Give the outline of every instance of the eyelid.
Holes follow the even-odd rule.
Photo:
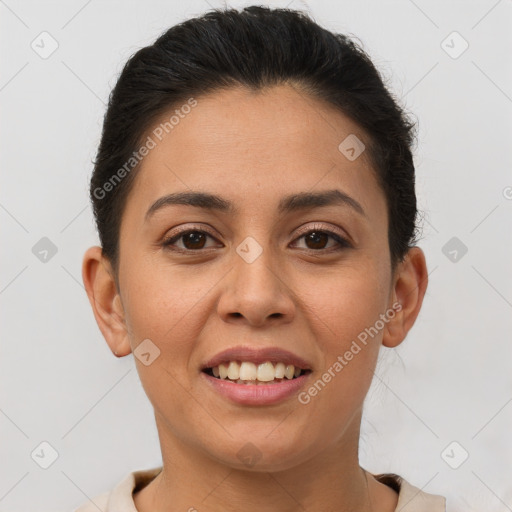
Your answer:
[[[318,222],[314,222],[313,225],[307,225],[298,229],[297,235],[303,235],[315,230],[324,232],[329,233],[333,233],[342,238],[347,240],[347,243],[351,238],[342,230],[338,228],[324,225]]]
[[[299,228],[293,241],[294,242],[298,239],[307,234],[316,231],[320,231],[335,239],[340,238],[336,241],[339,247],[340,248],[347,247],[354,247],[350,237],[343,231],[338,228],[327,226],[317,222],[312,225],[310,224]],[[190,232],[198,231],[206,234],[218,242],[218,235],[213,234],[211,230],[202,225],[191,225],[163,237],[162,243],[164,246],[172,246],[171,242],[178,240],[184,235]],[[197,252],[206,251],[211,248],[192,250],[177,248],[174,250],[179,251],[192,253]],[[318,250],[310,249],[315,252],[321,252],[328,249],[320,249]]]

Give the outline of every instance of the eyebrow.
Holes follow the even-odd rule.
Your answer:
[[[366,217],[366,213],[360,203],[342,191],[335,189],[331,190],[318,192],[306,192],[289,195],[281,199],[278,206],[278,213],[283,214],[303,210],[334,205],[344,205],[348,206],[361,215]],[[146,212],[145,219],[147,220],[158,210],[171,205],[186,205],[200,208],[208,210],[214,210],[229,214],[236,214],[239,210],[232,202],[219,196],[209,193],[192,191],[194,192],[186,192],[172,193],[164,196],[156,200]]]

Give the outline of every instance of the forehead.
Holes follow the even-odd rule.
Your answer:
[[[366,150],[356,160],[349,160],[339,148],[341,143],[354,135],[363,142],[369,142],[360,127],[341,112],[294,87],[282,85],[256,92],[241,87],[227,89],[195,98],[197,106],[181,110],[178,104],[158,120],[147,134],[154,142],[154,146],[142,160],[126,209],[135,209],[144,213],[152,202],[164,195],[177,191],[200,190],[227,197],[236,205],[278,205],[280,198],[291,193],[338,188],[355,198],[367,210],[377,210],[385,204],[382,192],[378,186]]]

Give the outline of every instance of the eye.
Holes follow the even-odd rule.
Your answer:
[[[305,248],[313,251],[330,250],[341,250],[347,248],[352,247],[350,243],[343,237],[339,234],[319,227],[312,227],[298,238],[296,240],[304,239],[306,246]],[[333,239],[337,244],[337,246],[325,247],[328,242],[329,238]]]
[[[336,251],[351,247],[351,245],[344,237],[337,233],[332,231],[313,226],[294,241],[303,239],[307,245],[306,247],[300,247],[316,252],[324,250],[332,250]],[[203,230],[189,228],[169,237],[162,242],[162,246],[167,249],[179,252],[196,252],[205,249],[209,249],[205,245],[208,238],[216,240],[211,234]],[[335,240],[336,244],[332,247],[325,247],[329,239]],[[181,241],[183,246],[180,246],[175,244]]]
[[[207,238],[215,239],[212,235],[205,231],[196,229],[188,229],[176,234],[172,237],[165,239],[162,243],[162,247],[183,252],[200,250],[205,248],[205,243]],[[173,247],[176,241],[180,241],[181,239],[183,243],[183,247]]]

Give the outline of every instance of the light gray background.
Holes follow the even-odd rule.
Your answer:
[[[421,314],[405,342],[396,350],[384,349],[365,408],[360,452],[361,464],[372,472],[394,471],[425,491],[447,496],[448,511],[512,511],[512,339],[512,221],[512,184],[510,143],[512,112],[512,0],[446,1],[405,0],[381,2],[290,0],[265,4],[309,10],[324,27],[359,37],[397,96],[419,118],[419,143],[416,152],[418,198],[425,215],[421,245],[427,255],[430,283]],[[108,94],[126,59],[137,49],[152,42],[166,27],[222,4],[218,2],[61,0],[51,2],[0,0],[1,68],[0,82],[2,161],[0,216],[2,235],[2,263],[0,267],[1,346],[0,369],[0,511],[67,511],[115,485],[128,471],[160,465],[161,458],[152,409],[139,382],[132,355],[115,359],[97,328],[81,280],[81,260],[87,246],[98,244],[86,193]],[[60,455],[48,469],[42,469],[30,454],[46,440]],[[31,250],[42,237],[49,237],[58,252],[44,263]],[[58,42],[58,49],[45,60],[31,48],[32,41],[49,50],[50,40],[40,41],[45,30]],[[442,250],[454,236],[469,249],[454,262]],[[466,450],[470,456],[457,470],[450,467],[460,461]],[[451,32],[456,31],[470,46],[456,58],[464,42]],[[253,2],[230,2],[237,8]]]

